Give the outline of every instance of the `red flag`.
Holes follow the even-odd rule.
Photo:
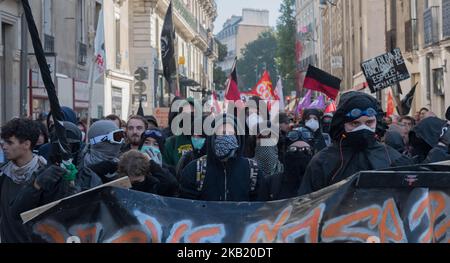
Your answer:
[[[225,98],[226,100],[235,101],[239,101],[241,100],[241,96],[238,87],[237,73],[236,66],[237,62],[237,58],[236,56],[228,82],[228,86],[226,92]]]
[[[392,94],[392,93],[389,89],[387,99],[387,111],[386,109],[387,115],[388,117],[392,116],[394,113],[395,105],[394,107],[394,102]]]
[[[327,107],[325,110],[325,113],[333,113],[337,111],[336,103],[333,100]]]
[[[264,100],[277,100],[279,99],[277,95],[275,94],[269,74],[266,70],[265,70],[260,80],[257,84],[255,88],[249,93],[259,97]]]

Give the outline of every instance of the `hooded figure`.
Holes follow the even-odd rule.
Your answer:
[[[413,148],[412,153],[417,163],[427,163],[438,162],[446,160],[449,158],[448,152],[448,148],[437,145],[439,144],[440,137],[444,134],[443,129],[447,122],[438,118],[434,117],[430,117],[421,121],[409,134],[409,138],[410,144]]]
[[[51,113],[47,115],[47,125],[49,136],[50,142],[45,144],[40,147],[39,146],[38,155],[39,155],[43,157],[49,162],[53,162],[54,161],[50,159],[51,151],[53,151],[51,143],[52,143],[52,138],[54,142],[54,127],[52,123],[51,122],[52,118],[52,114]],[[69,127],[68,123],[74,124],[76,128],[77,123],[78,125],[76,114],[71,108],[63,106],[61,109],[65,123],[66,124],[64,125]],[[72,126],[70,125],[70,129],[72,129]]]
[[[178,162],[177,167],[176,165],[175,173],[178,180],[180,180],[182,173],[184,169],[189,163],[202,157],[206,155],[207,154],[206,143],[207,136],[202,132],[202,134],[194,134],[191,138],[192,146],[193,150],[183,155]],[[208,116],[204,115],[203,117],[202,115],[202,124],[206,120]]]
[[[381,110],[376,99],[366,94],[358,92],[352,92],[351,96],[344,97],[340,104],[336,113],[333,118],[330,132],[333,140],[333,144],[314,156],[307,169],[301,186],[299,191],[299,195],[304,195],[317,191],[341,181],[361,171],[368,170],[377,170],[392,167],[413,164],[412,160],[402,155],[392,148],[377,141],[376,130],[380,120],[380,114]]]
[[[125,135],[123,131],[119,129],[113,121],[105,120],[101,120],[94,123],[90,128],[88,132],[88,137],[89,143],[85,149],[84,154],[79,169],[80,171],[77,178],[76,183],[83,191],[99,185],[112,181],[116,178],[115,173],[117,169],[121,147],[124,141]]]
[[[321,120],[323,114],[322,111],[315,109],[306,109],[303,114],[303,126],[310,130],[313,134],[314,138],[312,142],[310,142],[312,147],[315,152],[319,152],[324,149],[327,145],[324,137],[322,133],[322,128],[320,124],[320,120]]]
[[[287,147],[286,152],[284,156],[285,160],[285,166],[283,174],[275,174],[270,176],[267,180],[268,186],[270,190],[270,201],[287,199],[297,197],[299,188],[306,169],[313,156],[313,151],[309,144],[308,144],[300,139],[297,141],[290,141],[291,144]]]
[[[243,157],[244,140],[244,136],[238,136],[238,130],[236,121],[231,115],[224,115],[217,118],[214,126],[216,133],[207,138],[207,156],[203,157],[196,161],[191,163],[183,170],[180,183],[181,184],[180,197],[188,199],[208,201],[230,201],[235,202],[258,201],[264,201],[268,199],[268,194],[264,178],[255,161]]]
[[[399,152],[403,154],[405,150],[405,144],[403,138],[399,132],[394,130],[388,130],[385,135],[385,144],[388,145]]]

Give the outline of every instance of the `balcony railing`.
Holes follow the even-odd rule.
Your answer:
[[[443,38],[450,38],[450,0],[443,0],[442,3],[442,16],[443,34]]]
[[[87,59],[87,45],[83,43],[79,42],[78,43],[78,64],[82,65],[86,65]]]
[[[424,15],[424,42],[425,46],[429,46],[435,44],[439,42],[439,7],[437,6],[433,6],[425,10]]]
[[[179,0],[173,0],[174,6],[177,11],[183,18],[192,29],[196,30],[197,28],[197,20],[192,14],[186,7],[184,3],[183,3]]]
[[[54,43],[55,39],[54,37],[50,35],[44,34],[44,51],[47,53],[53,53],[55,52],[54,47]]]
[[[411,19],[405,23],[405,48],[407,52],[411,52],[419,49],[418,36],[418,20],[416,19]]]

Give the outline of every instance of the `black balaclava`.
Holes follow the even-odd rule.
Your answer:
[[[344,144],[348,145],[358,151],[365,149],[375,142],[375,131],[370,131],[366,129],[349,133],[345,133],[345,123],[351,122],[357,120],[345,115],[355,109],[367,110],[368,108],[372,108],[378,113],[377,120],[380,121],[380,108],[376,99],[364,93],[358,92],[351,92],[351,94],[346,96],[341,102],[333,118],[331,126],[330,135],[334,140],[339,142],[343,139]]]

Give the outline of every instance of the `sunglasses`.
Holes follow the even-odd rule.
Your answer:
[[[125,139],[125,134],[124,130],[120,129],[109,133],[110,134],[98,136],[89,140],[90,144],[93,145],[98,144],[104,142],[109,142],[113,144],[120,144],[124,143]]]
[[[289,153],[304,152],[304,153],[312,155],[313,154],[311,148],[309,147],[302,147],[292,146],[288,148],[287,151]]]
[[[372,108],[369,108],[365,110],[358,109],[354,109],[348,113],[347,112],[346,117],[353,119],[357,119],[363,116],[372,117],[374,117],[378,115],[377,111],[376,110]]]
[[[160,138],[163,137],[162,133],[160,131],[156,130],[146,130],[143,134],[142,136],[145,138],[152,137],[156,137]]]

